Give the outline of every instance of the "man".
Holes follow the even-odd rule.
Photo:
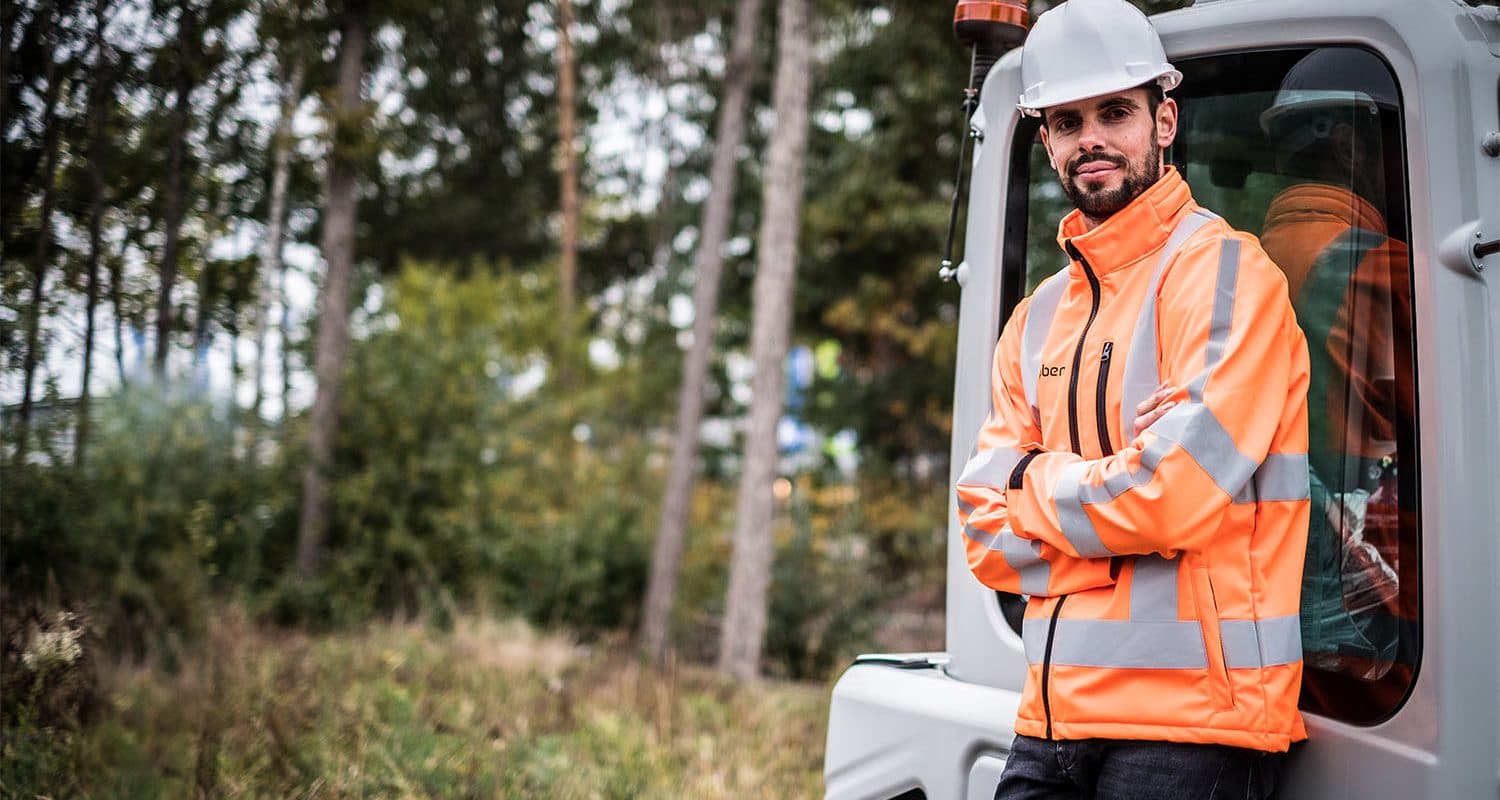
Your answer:
[[[1022,51],[1022,111],[1043,116],[1042,139],[1063,188],[1077,208],[1061,221],[1058,240],[1070,263],[1019,304],[995,348],[991,412],[956,488],[970,566],[981,583],[1029,597],[1022,635],[1030,668],[1017,717],[1015,742],[995,796],[999,798],[1153,798],[1264,797],[1273,789],[1281,752],[1306,735],[1296,705],[1302,667],[1297,613],[1308,513],[1306,343],[1291,310],[1284,276],[1255,240],[1197,206],[1185,181],[1161,156],[1176,136],[1177,106],[1163,94],[1180,81],[1148,19],[1122,0],[1072,0],[1040,16]],[[1135,432],[1138,409],[1149,410],[1144,431]]]
[[[1367,509],[1397,505],[1395,477],[1399,420],[1413,417],[1412,393],[1397,390],[1397,362],[1411,357],[1409,254],[1405,243],[1388,235],[1386,225],[1386,169],[1382,117],[1395,115],[1398,93],[1389,72],[1373,53],[1355,48],[1328,47],[1305,56],[1287,74],[1272,105],[1260,115],[1261,127],[1275,145],[1277,172],[1297,180],[1271,200],[1261,238],[1267,252],[1287,274],[1294,307],[1310,345],[1311,379],[1309,398],[1312,514],[1303,587],[1302,632],[1305,652],[1317,667],[1361,679],[1341,684],[1375,713],[1394,708],[1407,688],[1416,653],[1401,651],[1415,644],[1416,592],[1399,593],[1402,579],[1415,586],[1415,563],[1400,561],[1399,525],[1392,514],[1366,513]],[[1378,681],[1394,668],[1408,678]]]

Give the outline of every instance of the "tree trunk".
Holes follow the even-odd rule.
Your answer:
[[[284,436],[288,431],[286,424],[290,417],[291,371],[291,349],[289,345],[289,339],[291,331],[290,316],[290,301],[287,286],[289,268],[285,260],[281,260],[277,286],[278,302],[278,316],[277,325],[279,348],[279,365],[280,379],[279,394],[281,406],[280,419],[280,427],[283,437],[280,441],[284,441]]]
[[[82,372],[78,409],[78,419],[74,447],[74,465],[80,469],[85,463],[87,443],[90,431],[90,409],[91,381],[95,334],[95,314],[99,296],[99,266],[103,244],[101,230],[106,191],[102,163],[105,157],[105,118],[112,90],[111,73],[104,38],[108,0],[98,0],[95,6],[95,24],[94,45],[96,62],[90,91],[88,169],[92,191],[89,214],[86,298]]]
[[[191,383],[196,390],[206,392],[209,384],[208,367],[208,354],[212,341],[209,325],[212,309],[212,303],[216,300],[218,276],[211,261],[204,259],[199,266],[196,294],[197,307],[193,317],[191,347]],[[223,219],[222,214],[216,214],[217,219]],[[230,397],[232,403],[233,397],[232,391]]]
[[[56,109],[61,91],[56,56],[48,47],[45,74],[47,85],[44,97],[43,123],[45,140],[41,180],[43,193],[36,247],[33,254],[31,302],[27,310],[26,327],[26,348],[23,366],[24,373],[22,401],[17,426],[16,463],[24,463],[28,451],[35,375],[40,359],[41,339],[40,335],[42,306],[45,295],[45,283],[51,243],[51,217],[55,203],[56,165],[59,147],[61,122],[57,118]],[[52,40],[56,9],[49,7],[44,13],[48,14],[43,23],[42,42]]]
[[[749,93],[754,79],[756,23],[760,16],[761,0],[740,0],[736,8],[733,39],[725,71],[710,178],[711,186],[701,214],[701,237],[695,255],[694,318],[692,343],[685,360],[679,394],[676,433],[669,477],[663,500],[663,509],[648,583],[642,627],[642,647],[647,656],[658,663],[665,653],[697,466],[699,438],[722,272],[724,243],[728,236],[736,187],[738,152],[744,140]]]
[[[572,380],[573,330],[576,299],[579,211],[575,84],[576,80],[576,58],[571,34],[574,20],[572,0],[558,0],[559,70],[559,150],[561,221],[559,266],[559,348],[558,365],[559,383],[567,392]]]
[[[778,458],[776,427],[782,408],[782,367],[788,348],[808,127],[811,58],[811,39],[808,0],[780,0],[778,12],[778,53],[773,95],[776,123],[769,140],[752,310],[753,397],[745,439],[744,469],[741,477],[725,619],[720,642],[718,670],[739,678],[757,677],[766,625],[772,551],[773,486]]]
[[[121,249],[116,259],[111,260],[109,267],[110,277],[110,297],[113,314],[113,330],[117,373],[122,386],[127,384],[129,378],[125,364],[123,329],[124,325],[123,302],[123,270],[124,256],[128,249],[129,237],[125,235],[122,239]]]
[[[244,376],[239,349],[240,337],[239,322],[241,313],[238,306],[232,303],[226,308],[225,333],[228,339],[228,350],[230,361],[230,375],[227,405],[228,428],[231,434],[231,452],[235,449],[240,440],[238,435],[241,421],[238,400],[238,388]],[[205,390],[207,387],[207,380],[205,376]]]
[[[331,469],[332,451],[337,432],[339,383],[348,343],[349,312],[357,202],[357,147],[351,146],[363,133],[362,85],[368,28],[366,0],[350,0],[343,10],[339,50],[337,98],[333,114],[336,128],[329,158],[328,184],[322,248],[327,267],[323,289],[315,361],[317,389],[310,422],[308,462],[303,474],[303,494],[298,536],[297,569],[302,578],[313,578],[319,570],[323,546],[323,532],[328,515],[326,485]]]
[[[165,207],[165,238],[161,256],[155,350],[153,364],[158,379],[164,378],[173,324],[172,294],[178,271],[180,229],[183,215],[186,164],[185,152],[192,91],[194,87],[193,60],[197,49],[197,21],[190,6],[185,2],[180,4],[181,14],[178,35],[178,57],[172,130],[169,142]]]
[[[267,231],[261,274],[265,279],[261,289],[255,329],[255,363],[253,369],[254,392],[251,410],[251,433],[249,447],[252,461],[256,458],[262,422],[264,368],[266,357],[266,336],[272,298],[277,291],[271,284],[272,275],[282,277],[286,210],[292,146],[291,123],[300,97],[305,71],[301,61],[294,64],[283,88],[282,104],[272,143],[272,166]],[[283,361],[285,357],[285,343],[283,339]]]
[[[22,8],[20,3],[7,1],[0,5],[0,120],[9,121],[8,95],[9,91],[10,61],[12,53],[12,39],[16,21]]]

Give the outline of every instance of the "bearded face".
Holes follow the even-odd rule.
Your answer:
[[[1146,87],[1137,88],[1046,108],[1040,134],[1064,192],[1082,214],[1090,228],[1119,211],[1157,182],[1163,171],[1161,163],[1162,148],[1169,146],[1176,134],[1176,104],[1171,98],[1155,98]]]
[[[1156,182],[1161,176],[1160,149],[1152,140],[1147,151],[1139,159],[1132,161],[1121,155],[1099,152],[1082,153],[1070,161],[1059,178],[1065,193],[1072,203],[1084,214],[1095,219],[1104,219],[1119,211]],[[1087,168],[1092,164],[1111,164],[1118,170],[1105,177],[1093,177]]]

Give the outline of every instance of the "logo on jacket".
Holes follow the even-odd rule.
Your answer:
[[[1051,366],[1043,364],[1040,369],[1038,377],[1057,377],[1063,374],[1065,367],[1060,365]]]

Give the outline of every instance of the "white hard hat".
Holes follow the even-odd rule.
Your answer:
[[[1022,48],[1021,77],[1023,90],[1017,106],[1025,114],[1037,116],[1043,108],[1122,91],[1154,81],[1166,92],[1180,84],[1183,74],[1168,63],[1159,36],[1144,14],[1124,0],[1069,0],[1039,16]]]

